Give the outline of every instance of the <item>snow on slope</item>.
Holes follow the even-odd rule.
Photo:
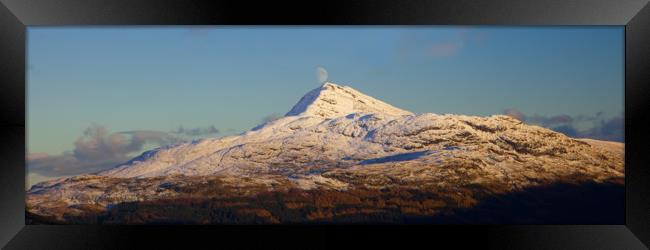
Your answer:
[[[451,159],[467,158],[495,171],[506,171],[489,164],[506,161],[522,168],[527,164],[543,165],[576,164],[599,166],[588,170],[594,173],[610,173],[621,176],[622,161],[617,163],[620,154],[595,149],[587,143],[583,143],[547,129],[523,124],[518,120],[505,116],[480,117],[457,115],[438,115],[429,113],[418,115],[399,109],[361,93],[349,87],[342,87],[332,83],[326,84],[307,93],[283,118],[264,124],[241,135],[215,139],[209,139],[153,150],[117,168],[99,174],[112,177],[151,177],[178,174],[191,176],[210,175],[227,175],[250,176],[262,174],[307,175],[372,163],[376,163],[412,155],[422,155],[409,161],[430,164]],[[421,152],[450,151],[441,157]],[[546,157],[568,157],[566,162]],[[558,172],[575,171],[561,168]]]
[[[242,159],[250,149],[257,151],[257,155],[267,155],[269,160],[273,163],[272,155],[290,144],[311,145],[327,144],[332,145],[343,145],[348,144],[345,139],[338,136],[317,136],[308,131],[303,131],[304,127],[318,130],[322,133],[335,124],[326,122],[338,117],[337,123],[352,121],[343,116],[350,114],[367,112],[387,116],[394,116],[413,115],[413,113],[399,109],[364,94],[347,86],[343,87],[327,81],[320,87],[309,92],[282,118],[259,126],[241,135],[215,139],[204,139],[197,142],[183,144],[169,148],[154,149],[119,167],[100,173],[102,175],[117,177],[150,177],[170,174],[201,175],[222,173],[239,172],[241,166],[264,165],[264,163]],[[286,162],[282,159],[278,158],[275,162]],[[317,129],[314,125],[321,125]]]
[[[35,184],[28,192],[26,203],[29,211],[35,214],[61,216],[66,213],[74,213],[80,205],[102,208],[122,202],[191,197],[182,187],[190,186],[212,188],[210,182],[216,180],[235,187],[238,192],[248,193],[262,186],[269,190],[281,190],[294,186],[304,189],[331,189],[378,188],[395,186],[426,190],[449,190],[470,185],[483,187],[494,192],[506,192],[550,183],[591,181],[604,182],[624,177],[624,145],[620,143],[571,138],[545,128],[525,124],[511,117],[499,115],[484,117],[459,115],[415,114],[394,107],[347,87],[328,83],[308,93],[283,118],[263,124],[241,135],[206,139],[193,142],[167,146],[149,151],[116,168],[93,175],[84,175]]]
[[[299,102],[286,114],[287,116],[304,115],[317,116],[325,118],[333,118],[342,116],[353,113],[378,113],[395,116],[404,115],[412,115],[413,113],[394,107],[386,103],[366,95],[348,86],[340,86],[330,82],[326,82],[322,86],[311,91],[301,98]]]

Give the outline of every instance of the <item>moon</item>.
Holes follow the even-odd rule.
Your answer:
[[[327,81],[328,75],[328,73],[325,68],[321,67],[317,67],[316,70],[316,75],[319,83],[323,83]]]

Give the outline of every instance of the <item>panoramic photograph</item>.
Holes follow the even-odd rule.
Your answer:
[[[27,28],[25,220],[27,224],[181,224],[185,225],[318,224],[625,224],[624,27],[604,26],[577,27],[421,26],[281,26],[45,27]]]

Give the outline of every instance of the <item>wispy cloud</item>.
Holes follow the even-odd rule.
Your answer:
[[[190,136],[194,137],[201,136],[215,135],[220,133],[221,131],[218,129],[213,125],[211,125],[207,127],[202,127],[188,128],[182,126],[182,124],[179,128],[172,132],[173,133],[179,135]]]
[[[622,114],[609,118],[604,117],[604,112],[598,112],[594,115],[580,115],[576,116],[562,115],[549,116],[537,115],[527,115],[516,109],[509,108],[503,111],[503,114],[507,115],[527,123],[542,126],[575,138],[589,138],[603,140],[624,142],[624,120]],[[585,128],[580,128],[579,123],[589,125]]]
[[[74,150],[56,155],[50,155],[42,153],[31,154],[27,156],[28,166],[29,172],[48,177],[74,175],[79,174],[96,172],[109,169],[127,161],[135,154],[141,152],[147,144],[162,145],[181,142],[185,140],[170,133],[155,131],[149,131],[145,130],[110,133],[104,126],[92,125],[84,131],[82,136],[77,139],[74,144],[75,146]]]
[[[518,110],[513,108],[508,108],[510,109],[506,109],[501,113],[503,114],[514,118],[521,121],[525,121],[526,119],[526,115],[522,113],[522,112]]]
[[[483,30],[471,28],[462,28],[448,34],[434,36],[426,35],[416,32],[406,32],[401,38],[397,50],[398,57],[403,60],[403,59],[415,57],[426,58],[432,58],[449,57],[454,56],[462,52],[463,49],[470,45],[480,44],[487,40],[488,34]]]
[[[261,120],[262,124],[276,120],[282,117],[282,115],[275,113],[268,115],[262,118]]]

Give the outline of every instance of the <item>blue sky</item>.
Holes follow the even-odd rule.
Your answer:
[[[573,118],[568,126],[585,135],[590,128],[622,116],[624,92],[624,31],[622,26],[580,27],[467,27],[463,26],[305,27],[195,27],[170,26],[166,27],[29,27],[28,32],[27,112],[28,120],[28,153],[58,154],[75,149],[75,143],[87,128],[100,125],[110,132],[147,131],[177,132],[180,125],[186,130],[205,131],[216,128],[219,132],[207,135],[218,136],[240,132],[256,126],[266,116],[285,113],[308,91],[318,86],[315,70],[319,65],[327,69],[330,81],[349,86],[401,108],[415,112],[451,113],[475,115],[501,114],[506,110],[514,110],[541,124],[562,115]]]

